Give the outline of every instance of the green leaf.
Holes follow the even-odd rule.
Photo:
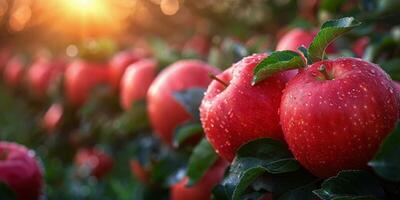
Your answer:
[[[389,60],[387,61],[380,64],[380,65],[391,77],[394,80],[400,81],[400,58],[395,58],[391,60]]]
[[[228,176],[223,180],[222,184],[231,198],[235,200],[240,199],[244,192],[248,187],[251,184],[261,175],[265,173],[276,174],[280,174],[297,171],[300,167],[299,163],[295,160],[285,144],[278,141],[268,138],[257,139],[244,145],[238,150],[237,155],[231,166]]]
[[[229,196],[227,192],[223,186],[221,185],[217,185],[213,188],[212,193],[213,198],[211,199],[226,200],[230,200]]]
[[[254,72],[253,82],[252,84],[254,85],[264,80],[270,76],[274,74],[279,72],[284,71],[291,69],[295,69],[303,67],[307,66],[306,65],[303,60],[301,56],[297,53],[293,51],[289,51],[288,50],[284,51],[277,51],[272,53],[264,59],[255,67]]]
[[[306,65],[311,65],[313,63],[311,58],[310,57],[308,50],[305,46],[303,46],[303,45],[298,48],[298,49],[303,55],[306,59]]]
[[[113,121],[112,122],[112,126],[115,131],[120,134],[125,134],[133,132],[143,128],[146,128],[148,126],[147,105],[145,101],[141,100],[142,101],[137,101],[132,104],[131,108]]]
[[[187,90],[180,91],[173,94],[175,98],[185,109],[195,120],[199,121],[199,108],[204,95],[205,89],[203,88],[198,88],[194,87]]]
[[[384,199],[385,195],[384,191],[378,179],[368,172],[359,170],[349,170],[347,171],[341,171],[337,176],[329,178],[323,182],[320,189],[314,191],[315,194],[320,198],[324,200],[351,199]]]
[[[290,193],[307,185],[311,185],[317,181],[318,179],[306,170],[302,168],[294,172],[285,173],[281,174],[268,174],[264,175],[259,178],[253,183],[251,187],[256,191],[264,190],[273,193],[278,196],[285,195],[286,193]]]
[[[195,135],[201,134],[203,131],[202,126],[200,122],[188,122],[181,125],[176,128],[173,140],[173,145],[176,147],[178,147],[184,142],[188,139]]]
[[[315,195],[313,194],[313,190],[317,189],[317,184],[314,182],[308,184],[297,188],[289,191],[283,194],[278,200],[304,200],[315,199]]]
[[[188,185],[190,186],[195,184],[196,182],[200,180],[210,167],[217,161],[218,157],[210,143],[204,138],[203,138],[200,143],[196,146],[192,154],[189,159],[187,172],[187,176],[189,177]]]
[[[309,48],[309,53],[312,60],[314,62],[320,61],[324,57],[325,51],[328,45],[338,37],[343,34],[360,25],[361,23],[353,18],[354,17],[346,17],[336,20],[331,20],[326,22],[322,25],[320,30],[316,36],[315,37]]]
[[[11,189],[11,188],[4,183],[0,182],[0,199],[3,200],[16,200],[16,196],[14,192]]]
[[[396,128],[383,142],[374,158],[368,163],[378,175],[387,180],[392,181],[400,181],[400,128],[399,124]]]

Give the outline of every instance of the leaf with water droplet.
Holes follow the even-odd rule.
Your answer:
[[[322,25],[320,30],[313,40],[308,50],[309,56],[311,58],[312,62],[316,62],[321,60],[324,56],[325,52],[325,50],[331,42],[341,35],[360,25],[361,23],[352,17],[346,17],[340,19],[327,21]]]
[[[262,138],[250,142],[240,147],[228,173],[227,177],[223,180],[221,185],[232,200],[240,199],[247,187],[258,177],[265,173],[274,174],[282,174],[296,171],[300,169],[300,164],[296,161],[286,145],[279,141],[268,138]]]
[[[301,68],[306,66],[301,56],[296,52],[287,50],[285,51],[277,51],[272,53],[261,61],[255,68],[253,72],[253,80],[252,84],[254,85],[279,72],[285,71],[287,70]]]

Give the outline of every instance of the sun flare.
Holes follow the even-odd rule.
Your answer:
[[[58,11],[51,17],[53,27],[51,27],[57,31],[73,36],[71,37],[86,37],[116,34],[122,30],[126,24],[127,14],[132,9],[131,4],[125,3],[120,3],[124,0],[56,0],[50,8]]]

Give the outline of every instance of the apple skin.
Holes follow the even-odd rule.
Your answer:
[[[109,73],[110,83],[115,90],[118,90],[120,86],[120,82],[123,75],[128,66],[140,60],[143,56],[140,54],[133,51],[124,51],[115,55],[111,60],[109,66]]]
[[[285,139],[297,160],[307,169],[316,176],[324,178],[336,175],[341,170],[366,168],[368,162],[376,152],[381,142],[394,127],[397,121],[399,113],[398,101],[395,87],[387,74],[377,65],[355,58],[338,58],[340,59],[317,62],[298,75],[288,83],[283,95],[280,108],[280,117]],[[328,73],[333,76],[333,80],[326,80],[319,69],[321,65],[325,65]]]
[[[353,51],[356,55],[356,56],[361,58],[364,54],[365,50],[367,47],[370,41],[368,37],[363,37],[359,39],[355,41],[356,42],[352,45],[352,49]]]
[[[203,99],[200,109],[201,122],[207,138],[219,155],[228,161],[232,161],[235,156],[237,149],[242,145],[252,140],[267,137],[283,140],[283,135],[279,121],[278,109],[280,104],[281,95],[286,83],[294,76],[293,72],[279,73],[254,86],[251,85],[253,77],[253,70],[260,61],[268,55],[265,54],[255,54],[243,59],[217,76],[221,80],[229,85],[224,89],[224,85],[215,80],[211,82]]]
[[[27,86],[34,97],[40,99],[45,97],[52,83],[59,77],[64,73],[66,66],[66,62],[62,59],[56,60],[38,59],[35,63],[34,62],[27,71]]]
[[[88,99],[92,90],[99,85],[108,83],[108,75],[107,64],[91,62],[80,60],[76,60],[71,63],[67,68],[65,74],[65,91],[68,102],[70,104],[73,106],[78,107],[84,104]]]
[[[166,144],[171,144],[174,130],[177,126],[186,121],[191,119],[190,115],[184,108],[175,98],[172,94],[195,87],[206,88],[212,80],[209,76],[209,74],[217,74],[220,72],[217,68],[210,66],[202,61],[194,60],[181,60],[169,66],[160,73],[153,82],[150,87],[147,94],[147,106],[149,118],[152,126],[155,131]]]
[[[228,164],[225,160],[220,159],[208,170],[201,180],[191,187],[186,187],[189,178],[185,177],[180,181],[171,187],[170,196],[170,200],[211,200],[211,194],[213,187],[219,183],[222,179],[226,168],[227,168]]]
[[[3,74],[3,78],[6,85],[9,87],[14,89],[22,85],[22,82],[24,77],[24,73],[25,69],[24,68],[24,64],[22,60],[19,56],[14,56],[8,61],[4,68]]]
[[[87,148],[85,149],[80,149],[77,153],[75,157],[75,165],[79,168],[87,167],[90,171],[90,175],[96,177],[97,179],[101,179],[102,178],[106,175],[112,170],[114,162],[112,158],[109,155],[102,151],[98,149],[94,148]]]
[[[144,168],[137,160],[131,160],[130,163],[131,171],[134,176],[140,181],[143,183],[148,183],[150,179],[149,177],[150,177],[149,171]]]
[[[309,31],[298,28],[296,28],[289,31],[284,35],[282,37],[279,41],[276,47],[276,51],[290,50],[294,51],[298,51],[298,48],[303,45],[307,48],[308,48],[311,43],[316,35],[318,31],[317,30],[313,30]],[[327,47],[326,52],[327,54],[335,53],[336,51],[335,47],[332,44]]]
[[[51,105],[43,117],[42,121],[42,125],[46,132],[50,134],[54,132],[54,131],[60,124],[63,117],[63,109],[62,105],[58,103],[55,103]]]
[[[13,190],[19,200],[38,200],[41,195],[43,191],[43,172],[41,167],[39,163],[36,159],[34,152],[21,145],[15,143],[5,142],[0,142],[0,182],[2,182],[9,186],[11,190]]]
[[[150,86],[152,82],[155,78],[157,73],[157,61],[150,59],[144,59],[128,66],[122,78],[120,86],[120,101],[121,107],[125,109],[125,110],[129,110],[134,102],[145,99],[146,97],[147,91]]]

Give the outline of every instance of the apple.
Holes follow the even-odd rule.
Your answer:
[[[131,160],[130,163],[131,171],[134,176],[140,181],[143,183],[148,183],[150,175],[148,170],[143,167],[137,160]]]
[[[243,144],[255,139],[266,137],[283,140],[283,135],[279,121],[278,109],[280,104],[281,95],[286,83],[294,76],[293,72],[281,73],[275,75],[255,86],[251,85],[253,78],[253,71],[256,66],[268,54],[255,54],[243,59],[217,76],[217,80],[212,81],[207,90],[200,107],[201,122],[207,138],[219,155],[228,161],[232,161],[235,156],[236,150]]]
[[[115,90],[118,90],[120,86],[120,82],[123,75],[125,71],[129,65],[136,62],[142,58],[143,56],[139,53],[132,51],[123,51],[113,56],[113,57],[110,62],[109,67],[109,73],[110,83]]]
[[[307,48],[308,48],[311,43],[316,35],[317,34],[317,30],[305,30],[300,28],[296,28],[291,30],[284,35],[282,37],[279,41],[276,47],[276,50],[279,51],[287,50],[298,51],[298,48],[303,45]],[[326,50],[327,54],[334,53],[337,51],[333,45],[329,45]]]
[[[220,72],[217,68],[210,66],[202,61],[194,60],[181,60],[169,66],[160,73],[153,82],[150,87],[147,94],[148,113],[151,124],[155,131],[166,144],[171,144],[173,133],[176,127],[186,121],[192,118],[188,112],[184,108],[175,98],[172,94],[195,87],[206,88],[212,80],[208,74],[217,74]]]
[[[95,87],[99,85],[108,83],[108,75],[107,64],[102,63],[92,62],[81,60],[76,60],[71,63],[67,68],[65,72],[65,85],[64,87],[66,96],[69,103],[73,106],[78,107],[84,104],[88,99],[92,91]]]
[[[61,59],[54,60],[44,59],[39,59],[35,61],[27,71],[27,86],[34,97],[39,98],[39,99],[45,97],[50,87],[54,82],[59,77],[64,73],[66,65],[65,61]]]
[[[399,115],[399,106],[395,87],[389,77],[379,66],[360,59],[350,58],[339,58],[334,60],[327,60],[314,63],[291,80],[284,91],[280,107],[280,119],[284,133],[285,139],[297,160],[307,169],[316,176],[324,178],[335,175],[342,170],[367,168],[367,163],[375,154],[381,142],[395,126]]]
[[[11,88],[16,88],[20,86],[21,86],[23,80],[25,64],[20,56],[13,56],[7,63],[4,69],[3,74],[3,78],[6,85]]]
[[[114,162],[112,158],[109,155],[102,151],[96,148],[87,148],[83,149],[80,149],[75,156],[75,164],[78,168],[78,169],[95,177],[99,179],[103,178],[106,175],[112,170]]]
[[[228,164],[225,160],[220,159],[208,170],[199,182],[194,185],[190,187],[186,186],[188,182],[188,178],[186,177],[179,182],[171,186],[170,195],[170,200],[188,200],[186,199],[195,200],[211,200],[211,193],[214,186],[218,184],[222,179],[226,168],[227,168]]]
[[[51,105],[43,117],[42,121],[42,125],[46,132],[50,134],[51,133],[59,126],[63,117],[63,109],[62,105],[58,103],[55,103]]]
[[[352,48],[353,52],[357,55],[355,56],[362,57],[364,54],[365,50],[367,47],[370,41],[368,37],[362,37],[355,41],[355,42],[352,46]]]
[[[16,195],[17,199],[22,200],[38,200],[42,194],[43,190],[43,172],[41,166],[37,160],[34,152],[21,145],[15,143],[0,141],[0,182],[5,183]]]
[[[129,110],[133,104],[135,102],[139,100],[144,100],[146,97],[147,91],[155,77],[157,73],[157,61],[150,59],[145,59],[130,65],[129,66],[124,74],[121,81],[120,88],[120,101],[121,105],[125,110]]]

